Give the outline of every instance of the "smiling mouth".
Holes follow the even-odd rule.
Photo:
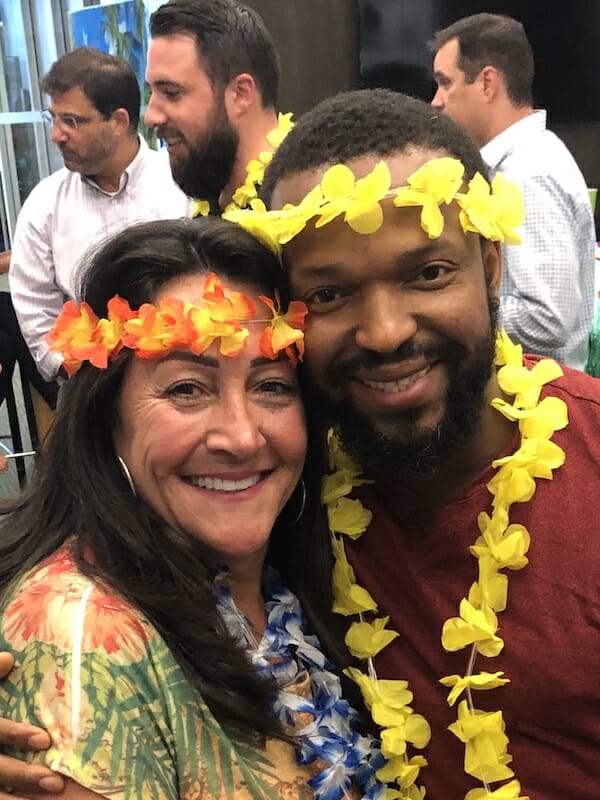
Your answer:
[[[183,135],[179,134],[173,134],[169,135],[165,133],[159,133],[159,137],[165,144],[170,146],[178,144],[184,141]]]
[[[418,380],[426,375],[431,369],[433,365],[427,365],[426,367],[403,379],[392,381],[371,381],[363,379],[362,383],[369,388],[385,392],[397,392],[404,391],[414,384]]]
[[[246,490],[254,486],[266,477],[266,473],[261,472],[240,480],[230,480],[221,478],[205,476],[189,476],[185,478],[186,482],[199,488],[217,492],[237,492]]]

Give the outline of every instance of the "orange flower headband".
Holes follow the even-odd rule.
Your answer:
[[[174,298],[165,297],[156,305],[144,304],[136,311],[132,310],[127,301],[117,295],[108,302],[108,318],[99,319],[85,301],[79,307],[72,301],[67,301],[47,338],[51,350],[62,354],[66,371],[70,378],[86,360],[99,369],[107,368],[109,359],[115,358],[124,346],[135,351],[137,357],[147,359],[159,358],[173,350],[188,350],[197,355],[202,354],[218,339],[221,354],[235,357],[244,347],[249,331],[241,322],[267,322],[259,343],[260,352],[269,359],[275,360],[280,352],[284,351],[294,364],[304,356],[304,319],[307,313],[307,306],[301,301],[292,301],[286,313],[280,314],[279,301],[260,295],[259,299],[271,312],[271,319],[256,318],[255,305],[251,298],[240,292],[226,293],[218,276],[211,272],[206,280],[200,305],[193,305]]]

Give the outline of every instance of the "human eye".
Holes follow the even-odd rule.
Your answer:
[[[261,381],[257,386],[258,391],[265,394],[275,396],[296,396],[298,393],[298,387],[296,383],[282,378],[270,378]]]
[[[168,386],[164,393],[166,397],[177,405],[186,406],[196,404],[204,398],[208,396],[208,390],[197,381],[186,380],[182,380]]]
[[[60,115],[60,122],[64,124],[68,128],[72,130],[77,129],[79,121],[78,118],[73,115]]]
[[[162,94],[164,98],[170,101],[174,101],[178,99],[181,95],[181,90],[174,88],[166,87],[162,89]]]
[[[324,312],[334,310],[341,302],[346,294],[337,287],[321,287],[305,293],[304,300],[311,312]]]
[[[439,288],[447,283],[454,272],[449,265],[438,263],[433,263],[427,265],[419,271],[416,277],[416,282],[422,285],[426,285],[426,288]]]

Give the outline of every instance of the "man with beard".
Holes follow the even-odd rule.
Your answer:
[[[273,210],[304,201],[303,229],[291,209],[284,214],[283,259],[295,297],[308,304],[305,366],[316,404],[335,425],[343,451],[359,463],[361,474],[333,449],[335,476],[324,488],[334,543],[334,602],[349,621],[361,622],[346,640],[354,656],[374,658],[361,671],[382,679],[407,679],[411,695],[403,700],[383,683],[380,690],[364,675],[361,688],[396,765],[385,773],[400,780],[406,800],[421,798],[420,784],[431,800],[484,799],[586,800],[597,795],[600,693],[596,678],[600,665],[600,550],[596,514],[590,504],[600,491],[600,384],[579,372],[528,356],[501,339],[493,367],[502,241],[513,237],[504,225],[518,203],[501,176],[490,189],[483,181],[468,183],[477,172],[486,179],[488,172],[475,146],[453,121],[419,101],[383,90],[347,93],[323,102],[302,117],[279,148],[265,174],[262,195]],[[410,735],[406,703],[430,722],[431,738],[418,761],[426,736]],[[450,186],[446,155],[464,164],[463,187]],[[340,505],[340,497],[360,500],[373,519]],[[383,159],[391,174],[391,186],[371,172]],[[305,198],[321,181],[320,200]],[[382,210],[381,226],[370,225],[379,205]],[[310,598],[322,596],[315,585],[304,589]],[[437,231],[432,220],[438,207],[443,218]],[[382,628],[364,628],[376,616]]]
[[[150,148],[137,132],[140,110],[140,93],[135,73],[123,59],[86,47],[81,47],[63,56],[54,63],[42,82],[42,90],[50,96],[50,106],[44,117],[52,129],[52,141],[60,148],[65,167],[39,182],[26,200],[17,220],[9,272],[10,291],[21,330],[39,373],[47,381],[53,381],[59,373],[62,357],[49,351],[45,338],[67,298],[77,298],[78,266],[91,246],[136,221],[185,216],[190,202],[173,182],[165,157]]]
[[[600,783],[597,673],[600,666],[599,552],[590,501],[600,489],[600,390],[597,380],[526,355],[502,340],[494,367],[495,320],[500,272],[499,239],[511,239],[511,225],[518,224],[517,199],[500,180],[490,193],[486,169],[474,144],[454,122],[421,102],[386,90],[348,92],[322,103],[303,116],[279,148],[265,174],[262,194],[274,210],[293,203],[283,215],[283,261],[296,297],[308,303],[305,367],[315,406],[335,423],[344,453],[332,446],[335,477],[324,485],[335,558],[333,594],[339,613],[360,624],[346,640],[364,675],[350,673],[362,689],[390,761],[381,780],[400,780],[395,798],[423,800],[423,785],[430,800],[524,800],[590,800]],[[325,574],[306,575],[297,589],[303,602],[334,631],[329,594],[331,559],[323,558]],[[12,732],[21,746],[45,745],[41,732],[24,725],[18,732],[2,721],[0,737]],[[48,773],[0,761],[0,783],[30,774],[32,783]],[[329,532],[314,531],[317,553],[329,547]],[[390,172],[387,184],[378,165],[383,160]],[[277,221],[268,220],[266,228],[274,235]],[[358,499],[373,517],[355,508]]]
[[[171,0],[155,10],[150,19],[151,40],[148,51],[146,79],[152,91],[145,117],[147,124],[156,127],[158,136],[166,142],[174,179],[187,195],[210,202],[211,210],[217,212],[229,203],[236,189],[245,183],[247,165],[263,151],[271,149],[266,138],[277,126],[276,104],[279,78],[278,56],[272,39],[259,15],[250,8],[232,0]]]

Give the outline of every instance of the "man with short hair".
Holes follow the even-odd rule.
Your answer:
[[[78,270],[84,263],[87,250],[135,221],[185,216],[190,202],[174,183],[164,156],[150,149],[137,132],[140,109],[140,92],[135,73],[123,59],[86,47],[81,47],[59,58],[42,81],[42,90],[51,97],[47,118],[52,128],[52,140],[60,149],[66,166],[38,183],[26,200],[17,220],[9,272],[10,291],[21,330],[40,374],[47,382],[55,379],[61,367],[61,355],[50,352],[45,339],[66,299],[78,297]]]
[[[171,0],[158,8],[151,16],[146,78],[152,91],[145,117],[146,122],[157,129],[158,136],[166,142],[174,179],[187,195],[210,201],[213,212],[226,206],[238,188],[245,183],[247,164],[262,152],[272,149],[266,138],[277,126],[276,106],[279,80],[279,62],[274,43],[260,16],[249,7],[231,0]]]
[[[532,95],[534,67],[533,54],[522,25],[512,18],[496,14],[480,13],[459,20],[435,35],[428,46],[435,54],[433,70],[437,88],[432,104],[434,108],[450,116],[472,135],[493,175],[500,172],[521,185],[527,214],[521,232],[523,243],[520,248],[503,248],[504,268],[500,292],[502,325],[528,351],[549,355],[570,366],[583,370],[586,362],[594,299],[594,222],[585,181],[575,161],[563,143],[546,128],[546,110],[534,110]]]
[[[398,754],[387,775],[402,776],[406,798],[421,798],[417,785],[426,787],[430,800],[491,797],[589,800],[600,786],[597,672],[600,668],[599,544],[590,501],[600,491],[600,382],[577,371],[529,358],[502,342],[493,361],[501,270],[499,242],[488,240],[515,208],[511,193],[503,197],[494,183],[495,210],[466,188],[477,171],[485,179],[487,171],[476,149],[455,122],[418,101],[385,91],[347,93],[321,103],[297,122],[266,170],[262,195],[273,210],[301,203],[325,175],[330,204],[305,201],[305,228],[287,218],[293,237],[283,248],[283,264],[291,280],[292,296],[307,303],[305,366],[310,399],[335,425],[344,451],[363,469],[359,478],[334,449],[338,472],[325,493],[329,515],[336,523],[353,575],[336,552],[334,599],[343,599],[345,622],[360,621],[354,641],[361,658],[374,651],[371,667],[360,661],[362,671],[383,679],[408,680],[408,688],[381,686],[381,695],[367,682],[363,692],[391,754]],[[390,192],[382,177],[354,189],[347,175],[328,171],[349,166],[357,180],[366,177],[382,159],[391,173]],[[431,725],[431,742],[421,751],[423,742],[403,724],[421,713]],[[373,515],[371,523],[355,510],[336,506],[339,496],[360,501]],[[445,155],[465,165],[462,187],[452,183],[455,177]],[[357,610],[374,607],[381,627],[368,632],[374,612]],[[382,225],[374,231],[375,205],[382,207]],[[304,589],[313,603],[320,593]],[[549,412],[548,427],[536,423]]]

